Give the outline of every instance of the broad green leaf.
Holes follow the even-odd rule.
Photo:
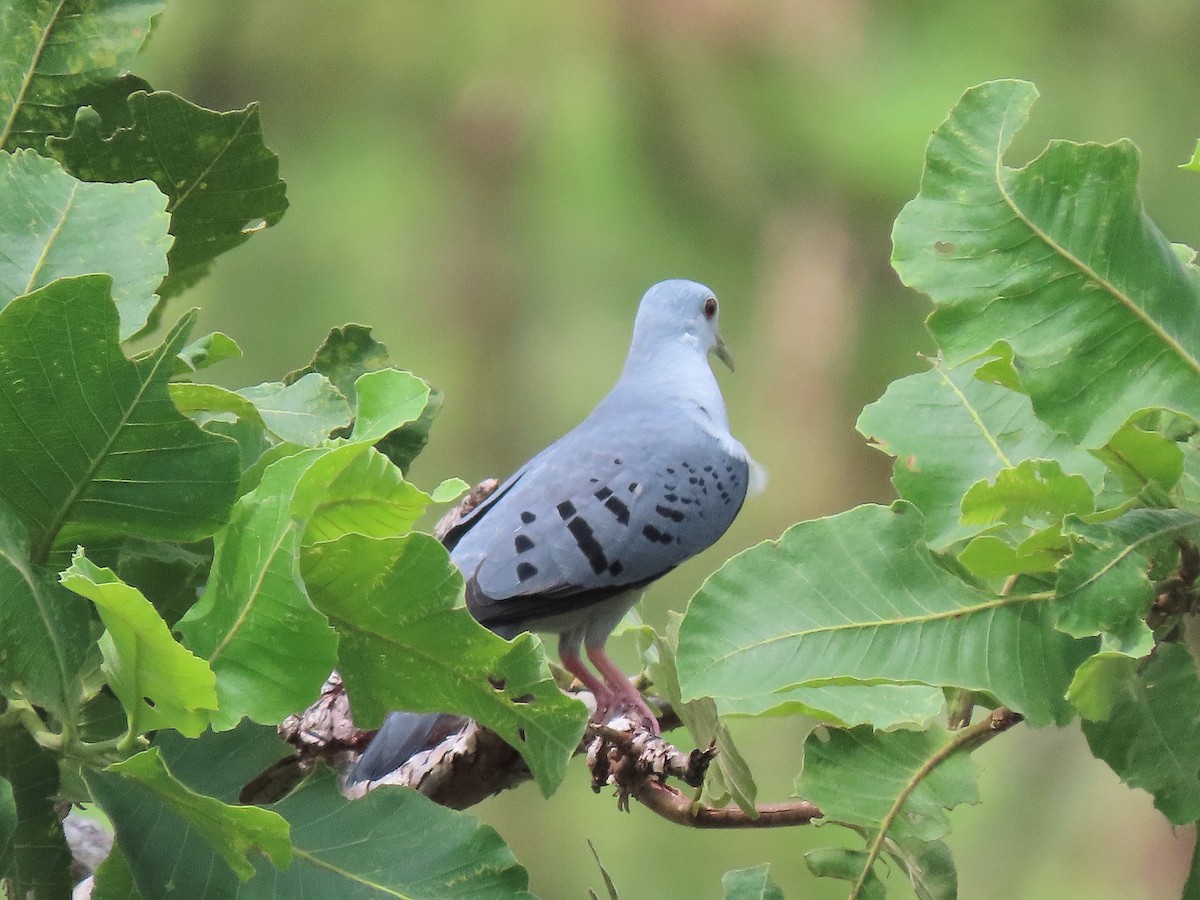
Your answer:
[[[354,533],[372,537],[393,537],[408,533],[434,499],[405,480],[400,471],[381,453],[372,448],[344,469],[333,482],[310,518],[304,540],[305,545],[332,540],[344,534]]]
[[[777,884],[770,878],[769,865],[765,864],[752,868],[733,870],[725,873],[722,879],[725,900],[783,900],[784,896]]]
[[[132,538],[123,544],[117,558],[117,573],[121,580],[139,590],[152,604],[166,623],[172,625],[195,603],[207,579],[212,561],[211,545],[194,545],[190,548],[163,542],[153,542]]]
[[[304,450],[269,466],[256,490],[238,500],[229,525],[216,536],[212,573],[201,598],[176,624],[187,646],[210,664],[217,677],[219,709],[213,720],[214,728],[228,729],[244,714],[259,722],[275,722],[311,703],[336,660],[336,637],[321,614],[312,607],[299,576],[299,554],[305,522],[325,486],[365,448],[349,445],[334,451],[326,448]]]
[[[263,429],[267,426],[256,404],[241,394],[212,384],[183,382],[173,382],[168,385],[170,397],[180,412],[201,420],[204,425],[212,417],[235,417]]]
[[[823,848],[806,852],[805,861],[810,871],[817,877],[828,877],[857,883],[867,862],[867,852],[837,848]],[[872,869],[866,876],[857,895],[858,900],[882,900],[886,895],[886,891],[881,880]]]
[[[1053,141],[1036,160],[1018,169],[1005,167],[1002,156],[1027,117],[1038,92],[1030,83],[998,80],[968,90],[930,140],[919,196],[907,205],[895,223],[893,265],[905,283],[930,295],[937,307],[928,324],[951,364],[985,352],[1001,339],[1010,345],[1021,381],[1039,417],[1086,447],[1101,448],[1132,415],[1146,408],[1166,407],[1200,419],[1200,330],[1195,322],[1200,290],[1173,249],[1144,212],[1137,191],[1138,150],[1127,140],[1105,145]]]
[[[643,626],[640,635],[654,650],[649,668],[655,691],[670,703],[699,747],[716,746],[715,768],[710,767],[703,788],[708,799],[719,803],[731,798],[751,817],[757,816],[755,801],[757,789],[749,766],[738,750],[727,727],[719,720],[717,705],[710,698],[701,698],[685,702],[681,699],[674,649],[681,617],[676,613],[671,613],[666,637],[658,635],[651,627]]]
[[[181,818],[192,832],[216,850],[240,879],[249,879],[255,872],[248,855],[261,852],[278,868],[286,868],[293,858],[288,825],[276,812],[250,806],[234,806],[191,790],[172,775],[157,748],[151,748],[102,771],[86,771],[85,778],[98,804],[113,823],[117,841],[133,871],[139,892],[146,897],[166,896],[175,877],[172,860],[152,857],[153,833],[158,827],[176,831]],[[157,810],[156,822],[147,829],[146,809]]]
[[[42,148],[48,135],[68,132],[82,98],[99,82],[110,80],[127,68],[150,32],[152,20],[163,8],[163,0],[112,0],[102,3],[73,0],[4,0],[0,5],[0,149],[10,150],[23,147]]]
[[[194,312],[182,318],[156,350],[133,362],[119,348],[117,312],[109,295],[110,278],[102,275],[61,280],[13,301],[0,314],[0,383],[6,384],[6,402],[0,410],[0,431],[7,438],[0,447],[0,495],[12,505],[29,529],[34,561],[45,561],[54,547],[64,550],[132,535],[186,541],[210,535],[227,520],[238,477],[238,453],[234,442],[206,433],[175,409],[166,390],[174,359],[194,320]]]
[[[15,855],[15,839],[18,826],[18,812],[15,798],[11,783],[6,778],[0,777],[0,880],[8,875],[14,863]]]
[[[1030,459],[1058,460],[1065,472],[1082,475],[1093,489],[1100,489],[1104,468],[1100,462],[1036,418],[1027,396],[975,378],[978,359],[952,368],[934,359],[930,370],[892,382],[882,398],[864,409],[855,427],[896,460],[893,482],[900,496],[915,504],[926,517],[928,543],[937,550],[984,530],[985,524],[961,522],[960,509],[963,496],[975,483],[995,480],[1000,473]]]
[[[73,722],[83,690],[80,673],[93,643],[88,608],[61,587],[51,573],[31,563],[29,541],[23,526],[4,504],[0,503],[0,608],[0,686],[6,696],[23,699],[50,710],[64,723]]]
[[[58,163],[27,150],[12,155],[0,153],[0,247],[0,306],[60,278],[103,272],[113,276],[112,295],[120,316],[119,337],[124,340],[142,329],[159,299],[154,293],[167,271],[167,252],[171,244],[165,197],[149,182],[124,185],[90,184],[73,179]]]
[[[1137,659],[1130,654],[1112,651],[1097,653],[1084,661],[1076,670],[1067,693],[1068,699],[1084,719],[1095,721],[1108,721],[1121,694],[1135,674]]]
[[[60,785],[58,764],[54,756],[37,745],[25,727],[10,725],[0,728],[0,776],[11,785],[17,814],[13,862],[7,881],[11,887],[5,897],[70,897],[73,880],[70,873],[71,855],[62,832],[62,814],[55,810]]]
[[[922,540],[924,524],[915,507],[901,500],[891,507],[863,506],[838,515],[795,525],[778,540],[766,542],[734,557],[704,583],[689,605],[679,635],[678,667],[684,699],[708,695],[718,700],[760,698],[797,685],[830,682],[895,682],[957,687],[989,692],[1036,724],[1067,721],[1072,713],[1063,699],[1074,665],[1086,653],[1047,622],[1049,595],[991,597],[966,584],[937,563]]]
[[[303,558],[304,579],[315,605],[328,616],[339,636],[338,667],[348,689],[358,727],[374,727],[390,709],[467,714],[498,733],[525,757],[541,790],[548,795],[558,786],[582,735],[588,714],[583,704],[562,694],[552,679],[538,638],[526,633],[508,642],[479,625],[458,602],[463,580],[442,545],[428,535],[412,534],[398,538],[374,539],[351,533],[334,541],[308,547]]]
[[[936,726],[926,731],[875,732],[867,726],[850,730],[830,729],[826,735],[815,733],[805,741],[804,771],[796,783],[795,794],[820,806],[825,820],[877,830],[898,798],[930,758],[944,749],[952,734]],[[897,840],[912,838],[927,841],[940,839],[950,831],[947,811],[962,803],[978,803],[975,765],[964,751],[949,756],[920,779],[892,823],[888,835]]]
[[[1069,515],[1085,515],[1093,512],[1094,494],[1083,476],[1065,474],[1057,460],[1025,460],[1012,468],[1001,469],[992,481],[977,481],[962,498],[962,519],[965,524],[989,526],[998,523],[1020,526],[1030,521],[1041,523],[1059,522]]]
[[[509,898],[533,900],[527,891],[528,875],[496,831],[467,814],[446,809],[407,788],[381,787],[350,803],[342,797],[332,773],[322,773],[308,781],[273,808],[291,824],[294,860],[285,872],[276,872],[260,861],[258,876],[243,887],[240,897],[269,899],[301,896],[351,898],[400,897],[427,898]]]
[[[944,704],[942,689],[916,684],[824,684],[786,688],[775,693],[745,698],[722,698],[716,705],[721,715],[802,715],[817,719],[824,723],[844,727],[869,724],[880,730],[887,730],[902,725],[923,725],[940,712]]]
[[[79,110],[70,136],[48,140],[48,149],[72,172],[86,181],[129,182],[150,179],[168,196],[174,244],[169,255],[170,271],[159,292],[165,297],[175,295],[203,275],[215,257],[246,241],[251,234],[277,223],[287,208],[284,182],[278,178],[278,159],[263,143],[257,106],[252,104],[243,110],[219,113],[192,104],[171,93],[136,91],[127,98],[129,121],[102,121],[101,114],[89,106]]]
[[[104,659],[103,669],[113,691],[121,701],[128,716],[130,733],[137,734],[162,728],[173,728],[190,737],[199,735],[209,721],[210,711],[216,709],[215,677],[208,665],[177,643],[154,607],[138,590],[124,583],[109,569],[96,567],[78,550],[72,560],[72,566],[61,575],[62,585],[95,603],[106,630],[99,643]]]
[[[217,331],[201,337],[182,348],[177,357],[175,375],[199,371],[228,359],[236,359],[242,357],[242,351],[235,341],[224,333]]]
[[[1200,757],[1200,681],[1194,660],[1185,648],[1177,644],[1159,644],[1143,672],[1126,681],[1112,705],[1111,714],[1106,721],[1083,721],[1083,730],[1092,752],[1107,763],[1129,785],[1147,790],[1153,795],[1155,805],[1173,824],[1182,825],[1200,819],[1200,776],[1196,762]]]
[[[1150,634],[1143,620],[1157,592],[1147,574],[1153,558],[1162,563],[1176,553],[1173,543],[1179,536],[1196,533],[1200,526],[1200,515],[1182,510],[1139,509],[1131,511],[1110,522],[1089,524],[1077,519],[1070,519],[1066,530],[1075,538],[1073,554],[1061,565],[1056,588],[1062,602],[1055,604],[1057,628],[1078,637],[1106,632],[1135,644],[1143,644]]]
[[[114,845],[105,859],[95,871],[93,881],[93,888],[89,900],[142,900],[142,896],[136,887],[133,872],[124,854],[119,846]]]
[[[1094,453],[1110,468],[1124,496],[1144,499],[1147,505],[1164,505],[1151,501],[1173,489],[1182,476],[1184,467],[1184,450],[1180,443],[1151,430],[1145,430],[1131,421],[1115,433],[1106,446]],[[1118,505],[1118,503],[1102,503],[1101,507]]]
[[[391,369],[385,369],[361,375],[355,382],[356,403],[352,439],[359,441],[379,442],[402,426],[416,422],[428,407],[431,391],[429,385],[418,377],[407,372]],[[313,376],[306,376],[302,381]]]
[[[237,394],[250,401],[258,411],[267,428],[282,440],[304,446],[316,446],[328,438],[333,430],[347,425],[351,417],[351,410],[345,398],[324,376],[313,373],[288,386],[276,381],[238,390]]]
[[[918,900],[955,900],[958,896],[958,885],[957,872],[950,849],[943,841],[923,841],[915,840],[897,841],[887,840],[884,845],[886,855],[891,858],[908,878]]]
[[[1013,575],[1051,572],[1070,551],[1070,540],[1062,534],[1061,526],[1056,525],[1033,533],[1015,545],[996,535],[986,534],[972,539],[958,556],[958,560],[973,574],[981,578],[1005,578]]]

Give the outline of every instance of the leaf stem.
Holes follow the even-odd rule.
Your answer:
[[[1002,706],[980,721],[956,733],[949,742],[930,756],[914,773],[880,823],[880,827],[869,848],[863,867],[848,896],[848,900],[858,900],[874,864],[882,850],[888,831],[900,813],[904,804],[915,789],[935,768],[960,751],[973,750],[1022,721],[1022,715]]]

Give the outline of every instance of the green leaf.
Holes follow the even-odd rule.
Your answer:
[[[166,623],[172,626],[195,602],[207,580],[212,560],[211,546],[205,544],[192,549],[164,542],[154,542],[131,538],[123,544],[118,555],[116,571],[121,580],[139,590],[152,604]]]
[[[23,526],[4,504],[0,503],[0,604],[0,685],[5,696],[27,700],[53,712],[62,723],[73,723],[83,690],[80,672],[88,657],[93,641],[88,610],[59,585],[51,573],[31,563],[29,541]]]
[[[1068,515],[1085,515],[1093,512],[1094,495],[1085,478],[1079,475],[1066,475],[1057,460],[1024,460],[1015,467],[1003,469],[996,474],[994,481],[983,480],[972,486],[962,498],[962,519],[965,524],[991,525],[997,523],[1020,526],[1031,520],[1038,523],[1059,523]]]
[[[958,885],[957,872],[950,849],[943,841],[924,841],[912,840],[898,841],[885,841],[885,852],[901,869],[908,877],[911,885],[919,900],[955,900],[958,896]]]
[[[357,726],[374,727],[390,709],[466,714],[499,734],[525,757],[542,792],[549,795],[561,781],[586,725],[586,707],[560,693],[551,676],[538,638],[526,633],[508,642],[479,625],[458,602],[463,580],[443,547],[432,537],[414,533],[400,538],[374,539],[354,534],[307,548],[303,561],[304,580],[317,607],[328,616],[339,635],[338,668],[349,692]]]
[[[825,820],[878,830],[898,797],[902,794],[934,754],[941,752],[952,736],[937,726],[922,732],[910,731],[876,732],[866,726],[850,730],[830,729],[826,735],[815,733],[805,741],[804,771],[796,783],[796,794],[820,806]],[[915,839],[926,841],[941,839],[950,831],[947,811],[962,803],[978,803],[975,766],[968,753],[953,753],[921,777],[890,826],[889,837],[896,840]]]
[[[1105,721],[1111,717],[1113,708],[1135,673],[1138,660],[1130,654],[1111,651],[1097,653],[1084,661],[1076,670],[1067,693],[1068,699],[1084,719],[1095,721]]]
[[[828,877],[857,883],[867,862],[867,852],[836,848],[823,848],[806,852],[805,861],[810,871],[818,877]],[[872,869],[866,876],[857,895],[858,900],[882,900],[887,894],[882,882]]]
[[[983,578],[1000,578],[1014,575],[1052,572],[1070,549],[1070,542],[1062,533],[1060,525],[1033,532],[1029,537],[1015,545],[996,535],[986,534],[972,539],[958,556],[958,560],[974,575]]]
[[[665,637],[659,635],[650,627],[642,625],[641,636],[654,650],[649,669],[656,693],[661,694],[672,706],[699,747],[716,746],[715,768],[710,768],[703,787],[708,799],[718,803],[730,797],[752,818],[757,816],[755,801],[757,789],[749,766],[738,750],[727,727],[719,720],[717,706],[711,699],[701,698],[685,702],[681,698],[674,649],[681,617],[678,613],[671,613]]]
[[[145,851],[154,844],[152,831],[160,827],[175,830],[181,818],[193,832],[215,849],[240,879],[246,880],[255,873],[248,855],[253,852],[263,853],[276,868],[286,868],[293,858],[287,822],[274,812],[252,806],[233,806],[191,790],[172,775],[157,748],[152,748],[102,770],[85,772],[85,778],[96,800],[113,823],[117,841],[134,872],[137,886],[144,897],[166,896],[175,877],[171,859],[156,858]],[[146,828],[146,808],[159,810],[155,826]]]
[[[290,385],[277,382],[266,383],[240,390],[236,393],[250,401],[258,411],[267,428],[282,440],[304,446],[316,446],[328,438],[333,430],[348,425],[352,413],[346,399],[323,375],[311,374]]]
[[[1200,142],[1198,142],[1195,152],[1189,161],[1179,166],[1179,168],[1189,171],[1200,171]]]
[[[1058,460],[1065,472],[1082,475],[1094,490],[1100,487],[1104,469],[1100,462],[1036,418],[1027,397],[974,377],[978,359],[952,368],[935,359],[930,370],[892,382],[882,398],[864,409],[855,427],[896,460],[893,482],[900,496],[915,504],[926,517],[928,543],[937,550],[983,531],[985,524],[961,522],[960,511],[963,494],[980,481],[994,481],[1001,471],[1011,469],[1028,459]]]
[[[166,198],[151,184],[143,182],[125,185],[89,184],[73,179],[58,163],[27,150],[12,155],[0,153],[0,247],[0,307],[59,278],[103,272],[113,276],[112,294],[120,314],[120,339],[126,339],[142,329],[158,301],[155,291],[167,271],[169,215],[165,212]]]
[[[188,648],[208,661],[217,677],[219,709],[213,720],[214,729],[230,729],[243,714],[258,722],[274,723],[311,702],[336,661],[336,635],[310,603],[299,574],[299,553],[306,520],[330,481],[365,448],[353,445],[333,450],[322,448],[305,450],[268,466],[258,487],[237,502],[229,526],[217,535],[211,576],[200,600],[176,624]]]
[[[752,868],[733,870],[725,873],[722,879],[725,900],[783,900],[784,896],[777,884],[770,878],[769,865],[765,864]]]
[[[919,196],[907,205],[895,223],[893,265],[905,283],[928,294],[938,307],[928,323],[951,364],[985,352],[1001,339],[1012,347],[1016,369],[1039,417],[1086,447],[1102,447],[1135,412],[1164,406],[1200,419],[1200,334],[1195,315],[1200,291],[1169,243],[1144,213],[1136,188],[1139,152],[1126,140],[1108,146],[1053,141],[1037,159],[1018,170],[1005,167],[1002,157],[1035,101],[1036,89],[1024,81],[995,81],[968,90],[930,140]]]
[[[187,542],[211,534],[227,520],[238,478],[238,452],[234,442],[206,433],[176,410],[166,391],[172,363],[194,320],[194,313],[185,316],[154,352],[130,362],[119,350],[117,313],[109,294],[110,280],[106,275],[64,279],[15,300],[0,313],[0,382],[8,386],[0,418],[0,431],[7,438],[0,447],[0,495],[13,506],[29,530],[34,561],[45,561],[53,548],[67,550],[132,534]]]
[[[869,724],[880,730],[887,730],[902,725],[923,725],[940,712],[944,704],[944,696],[941,689],[921,684],[824,684],[786,688],[775,693],[741,698],[722,698],[716,705],[721,715],[802,715],[817,719],[824,723],[844,727]]]
[[[1159,644],[1143,672],[1127,680],[1113,702],[1110,716],[1103,722],[1083,720],[1083,730],[1092,752],[1107,763],[1128,785],[1146,790],[1153,795],[1155,805],[1173,824],[1182,825],[1200,819],[1200,776],[1196,762],[1200,757],[1200,684],[1195,661],[1180,644]]]
[[[60,785],[58,764],[53,755],[39,747],[24,727],[0,727],[0,774],[11,786],[17,814],[13,864],[8,874],[7,897],[70,897],[73,880],[70,875],[71,855],[62,832],[62,815],[54,810]]]
[[[131,123],[102,121],[101,114],[89,106],[79,110],[69,137],[49,139],[47,148],[77,176],[87,181],[128,182],[150,179],[168,196],[174,244],[169,255],[170,271],[159,292],[165,297],[175,295],[203,275],[215,257],[245,242],[251,234],[277,223],[288,206],[284,182],[278,178],[278,158],[264,145],[256,103],[242,110],[220,113],[196,106],[171,93],[136,91],[126,99]]]
[[[428,409],[431,393],[429,385],[418,377],[407,372],[389,369],[363,374],[355,382],[356,407],[352,435],[353,440],[375,443],[381,441],[403,426],[415,423]]]
[[[152,20],[163,8],[163,0],[118,0],[101,4],[74,0],[10,0],[0,7],[0,149],[10,150],[22,147],[42,148],[48,135],[68,132],[76,110],[91,88],[127,69],[149,33]]]
[[[372,336],[370,327],[351,323],[331,330],[307,366],[289,373],[283,383],[290,385],[313,372],[326,376],[342,394],[352,401],[355,399],[355,381],[363,374],[390,367],[391,363],[387,347]]]
[[[162,728],[173,728],[193,738],[204,730],[217,703],[214,674],[205,661],[199,659],[175,641],[166,624],[148,600],[136,589],[124,583],[109,569],[96,567],[78,550],[73,558],[71,567],[61,574],[62,585],[95,603],[106,630],[99,643],[104,659],[103,670],[113,691],[121,701],[127,713],[130,734],[138,734]]]
[[[1173,546],[1175,538],[1200,529],[1200,515],[1182,510],[1139,509],[1131,511],[1110,522],[1089,524],[1077,519],[1068,520],[1067,532],[1075,538],[1074,552],[1061,566],[1056,588],[1063,602],[1056,604],[1057,628],[1078,637],[1108,632],[1134,644],[1144,644],[1149,637],[1149,630],[1143,620],[1157,593],[1147,573],[1153,559],[1170,560],[1177,552]]]
[[[182,349],[177,356],[175,375],[198,371],[229,359],[236,359],[242,356],[242,350],[233,339],[219,331],[204,336],[192,342]]]
[[[1146,505],[1166,505],[1161,502],[1148,502],[1164,495],[1179,482],[1184,470],[1184,452],[1180,443],[1151,430],[1144,430],[1131,421],[1117,431],[1103,449],[1094,451],[1115,476],[1124,496],[1147,500]],[[1102,504],[1116,506],[1122,498],[1118,502]]]
[[[384,786],[351,803],[343,799],[331,772],[311,778],[274,808],[291,823],[295,860],[285,872],[273,872],[260,862],[259,875],[243,888],[246,898],[309,897],[369,898],[382,897],[476,898],[493,897],[533,899],[527,891],[528,876],[493,827],[478,824],[472,816],[440,807],[414,790]]]
[[[400,471],[381,453],[372,448],[348,466],[331,484],[310,518],[304,540],[305,544],[333,540],[348,532],[373,537],[394,537],[408,533],[433,501],[432,497],[406,481]]]
[[[143,900],[137,889],[133,872],[124,854],[119,846],[114,845],[107,856],[94,873],[93,886],[90,900]],[[212,883],[206,880],[206,886]]]
[[[170,397],[180,412],[198,419],[207,424],[206,420],[219,417],[235,417],[264,429],[267,425],[254,402],[239,393],[211,384],[184,382],[173,382],[168,385]]]
[[[1072,713],[1063,699],[1074,665],[1085,653],[1047,622],[1049,595],[991,597],[962,582],[936,562],[922,541],[924,525],[917,509],[902,501],[890,507],[863,506],[835,516],[794,525],[779,540],[766,542],[734,557],[704,583],[689,605],[679,635],[678,664],[683,697],[756,698],[798,685],[836,681],[915,683],[987,691],[1037,724],[1066,721]]]
[[[6,779],[0,776],[0,879],[7,876],[15,861],[15,841],[18,825],[18,813],[15,797],[11,783]]]

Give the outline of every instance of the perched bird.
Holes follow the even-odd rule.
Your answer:
[[[506,639],[527,630],[557,633],[561,663],[596,697],[598,721],[622,711],[633,711],[657,734],[659,722],[638,691],[605,653],[604,642],[647,585],[715,542],[728,528],[761,470],[730,432],[723,399],[706,357],[712,352],[733,370],[733,361],[718,331],[718,303],[711,289],[692,281],[672,280],[653,285],[641,299],[627,360],[614,387],[581,424],[531,459],[445,535],[444,541],[464,578],[466,606],[479,622]],[[376,780],[391,771],[424,746],[447,718],[435,714],[391,713],[349,776],[351,781]],[[580,655],[583,647],[598,675],[589,670]]]

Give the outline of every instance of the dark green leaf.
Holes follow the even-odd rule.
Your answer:
[[[133,871],[142,896],[166,896],[174,879],[174,860],[151,853],[155,843],[153,833],[158,826],[173,830],[177,819],[182,819],[191,831],[217,851],[228,866],[244,881],[255,873],[248,854],[256,851],[267,856],[275,867],[288,867],[292,857],[288,825],[278,814],[258,807],[234,806],[192,791],[171,774],[156,747],[102,770],[88,772],[85,777],[97,802],[113,822],[117,841]],[[147,811],[157,810],[164,824],[147,828]]]
[[[131,538],[122,545],[117,562],[117,572],[121,579],[136,588],[147,597],[168,625],[173,625],[196,601],[207,579],[212,559],[212,549],[210,544],[193,545],[191,549],[173,544]]]
[[[131,124],[102,121],[101,114],[91,107],[80,109],[69,137],[50,139],[47,147],[77,176],[88,181],[117,182],[152,181],[170,198],[171,232],[176,239],[169,255],[170,271],[159,293],[171,297],[203,275],[214,257],[243,243],[251,234],[277,223],[286,209],[285,184],[278,177],[278,159],[263,143],[257,106],[253,104],[243,110],[219,113],[196,106],[171,93],[136,91],[127,99]]]
[[[288,386],[278,382],[265,383],[239,390],[237,394],[251,402],[270,431],[282,440],[302,446],[316,446],[328,438],[331,432],[348,424],[351,417],[351,411],[346,399],[323,375],[310,374]]]
[[[584,705],[561,694],[550,674],[538,639],[527,633],[507,642],[479,625],[457,601],[462,589],[462,579],[442,545],[428,535],[412,534],[399,538],[373,539],[353,534],[308,548],[304,556],[304,579],[315,605],[328,616],[339,635],[338,667],[350,695],[357,726],[374,727],[390,709],[466,714],[496,732],[524,755],[542,792],[549,795],[561,781],[588,719]]]
[[[67,897],[71,896],[70,853],[63,834],[60,814],[54,810],[59,788],[59,771],[57,762],[51,754],[39,747],[24,727],[0,727],[0,774],[12,787],[17,814],[13,864],[8,877],[10,888],[7,897]]]
[[[810,871],[818,877],[829,877],[856,883],[862,874],[867,861],[867,852],[836,848],[822,848],[805,853],[805,861]],[[866,875],[857,896],[858,900],[882,900],[887,895],[882,882],[873,870]]]
[[[934,359],[931,370],[892,382],[882,398],[864,409],[855,427],[896,459],[893,481],[900,496],[914,503],[926,517],[928,543],[937,550],[984,530],[985,523],[961,521],[960,510],[963,496],[975,483],[995,481],[999,474],[1029,459],[1058,460],[1066,473],[1080,473],[1095,491],[1101,486],[1104,465],[1036,418],[1027,396],[975,378],[976,360],[951,368]]]
[[[148,600],[136,589],[122,582],[110,569],[97,567],[83,556],[81,548],[73,558],[71,567],[61,574],[62,585],[96,604],[106,630],[99,643],[104,660],[103,670],[110,686],[125,707],[131,735],[164,728],[173,728],[193,738],[204,730],[217,703],[214,674],[209,666],[175,641],[166,624]]]
[[[355,382],[361,375],[392,366],[386,346],[373,338],[370,327],[351,323],[331,330],[307,366],[289,373],[283,381],[288,386],[310,374],[317,373],[326,377],[347,398],[353,402],[355,398]]]
[[[737,555],[709,578],[689,604],[679,636],[678,664],[683,697],[757,698],[799,685],[835,681],[887,681],[988,691],[1036,723],[1063,722],[1072,714],[1063,697],[1082,650],[1047,622],[1049,595],[989,597],[939,566],[922,541],[924,525],[917,509],[901,501],[891,507],[864,506],[833,517],[794,525],[783,536]]]
[[[0,313],[0,383],[6,384],[6,403],[0,411],[0,431],[7,437],[0,449],[0,495],[10,502],[29,529],[34,561],[45,561],[54,546],[66,550],[132,534],[174,540],[194,540],[213,533],[228,517],[238,477],[238,452],[234,442],[206,433],[177,412],[167,393],[167,378],[195,314],[186,315],[154,352],[133,363],[119,351],[117,312],[109,296],[110,278],[101,275],[61,280],[15,300]]]
[[[956,900],[958,893],[957,871],[949,848],[942,840],[926,842],[917,840],[895,841],[888,840],[884,845],[886,854],[895,862],[908,877],[910,883],[919,900]]]
[[[784,894],[770,877],[769,865],[764,864],[753,868],[733,870],[725,873],[722,879],[725,900],[783,900]]]
[[[1036,89],[1024,81],[995,81],[969,90],[930,139],[920,195],[906,206],[895,224],[893,264],[905,283],[929,294],[938,308],[929,321],[936,338],[952,364],[991,350],[998,340],[1012,347],[1016,369],[1039,417],[1086,447],[1100,448],[1134,414],[1146,408],[1166,407],[1200,419],[1200,332],[1195,317],[1200,291],[1174,250],[1144,212],[1137,190],[1138,151],[1127,140],[1105,145],[1053,141],[1035,161],[1017,170],[1004,166],[1002,157],[1035,101]]]
[[[1173,824],[1183,825],[1200,819],[1200,715],[1200,683],[1195,662],[1185,648],[1177,644],[1160,644],[1143,672],[1126,680],[1114,700],[1109,718],[1104,722],[1083,721],[1083,730],[1093,753],[1108,764],[1129,785],[1147,790],[1154,796],[1154,804]]]
[[[180,350],[175,369],[175,375],[198,371],[228,359],[236,359],[241,357],[242,351],[235,341],[220,331],[209,334],[192,342]]]
[[[887,730],[900,725],[922,725],[938,714],[945,702],[942,689],[916,684],[821,684],[786,688],[776,692],[752,697],[722,698],[716,705],[721,715],[802,715],[842,728],[869,723],[879,730]]]
[[[149,33],[152,20],[163,8],[163,0],[110,0],[101,4],[82,0],[10,0],[0,7],[0,149],[10,150],[22,147],[42,148],[48,135],[66,133],[70,128],[77,108],[96,88],[97,83],[108,81],[128,67]]]
[[[109,854],[94,873],[93,888],[90,900],[143,900],[137,889],[132,869],[120,847],[114,845]]]
[[[5,695],[30,701],[51,711],[64,723],[73,722],[82,692],[80,673],[88,657],[93,641],[88,610],[72,594],[61,587],[51,573],[31,563],[29,543],[24,528],[4,504],[0,503],[0,607],[0,684]]]
[[[171,244],[165,197],[149,182],[124,185],[88,184],[69,176],[58,163],[26,150],[13,155],[0,153],[0,247],[0,307],[59,278],[103,272],[113,276],[112,292],[120,317],[119,337],[124,340],[142,329],[159,299],[154,293],[167,271],[167,252]]]
[[[18,826],[18,812],[15,798],[11,783],[6,778],[0,777],[0,880],[7,876],[14,864],[15,858],[15,839]]]

